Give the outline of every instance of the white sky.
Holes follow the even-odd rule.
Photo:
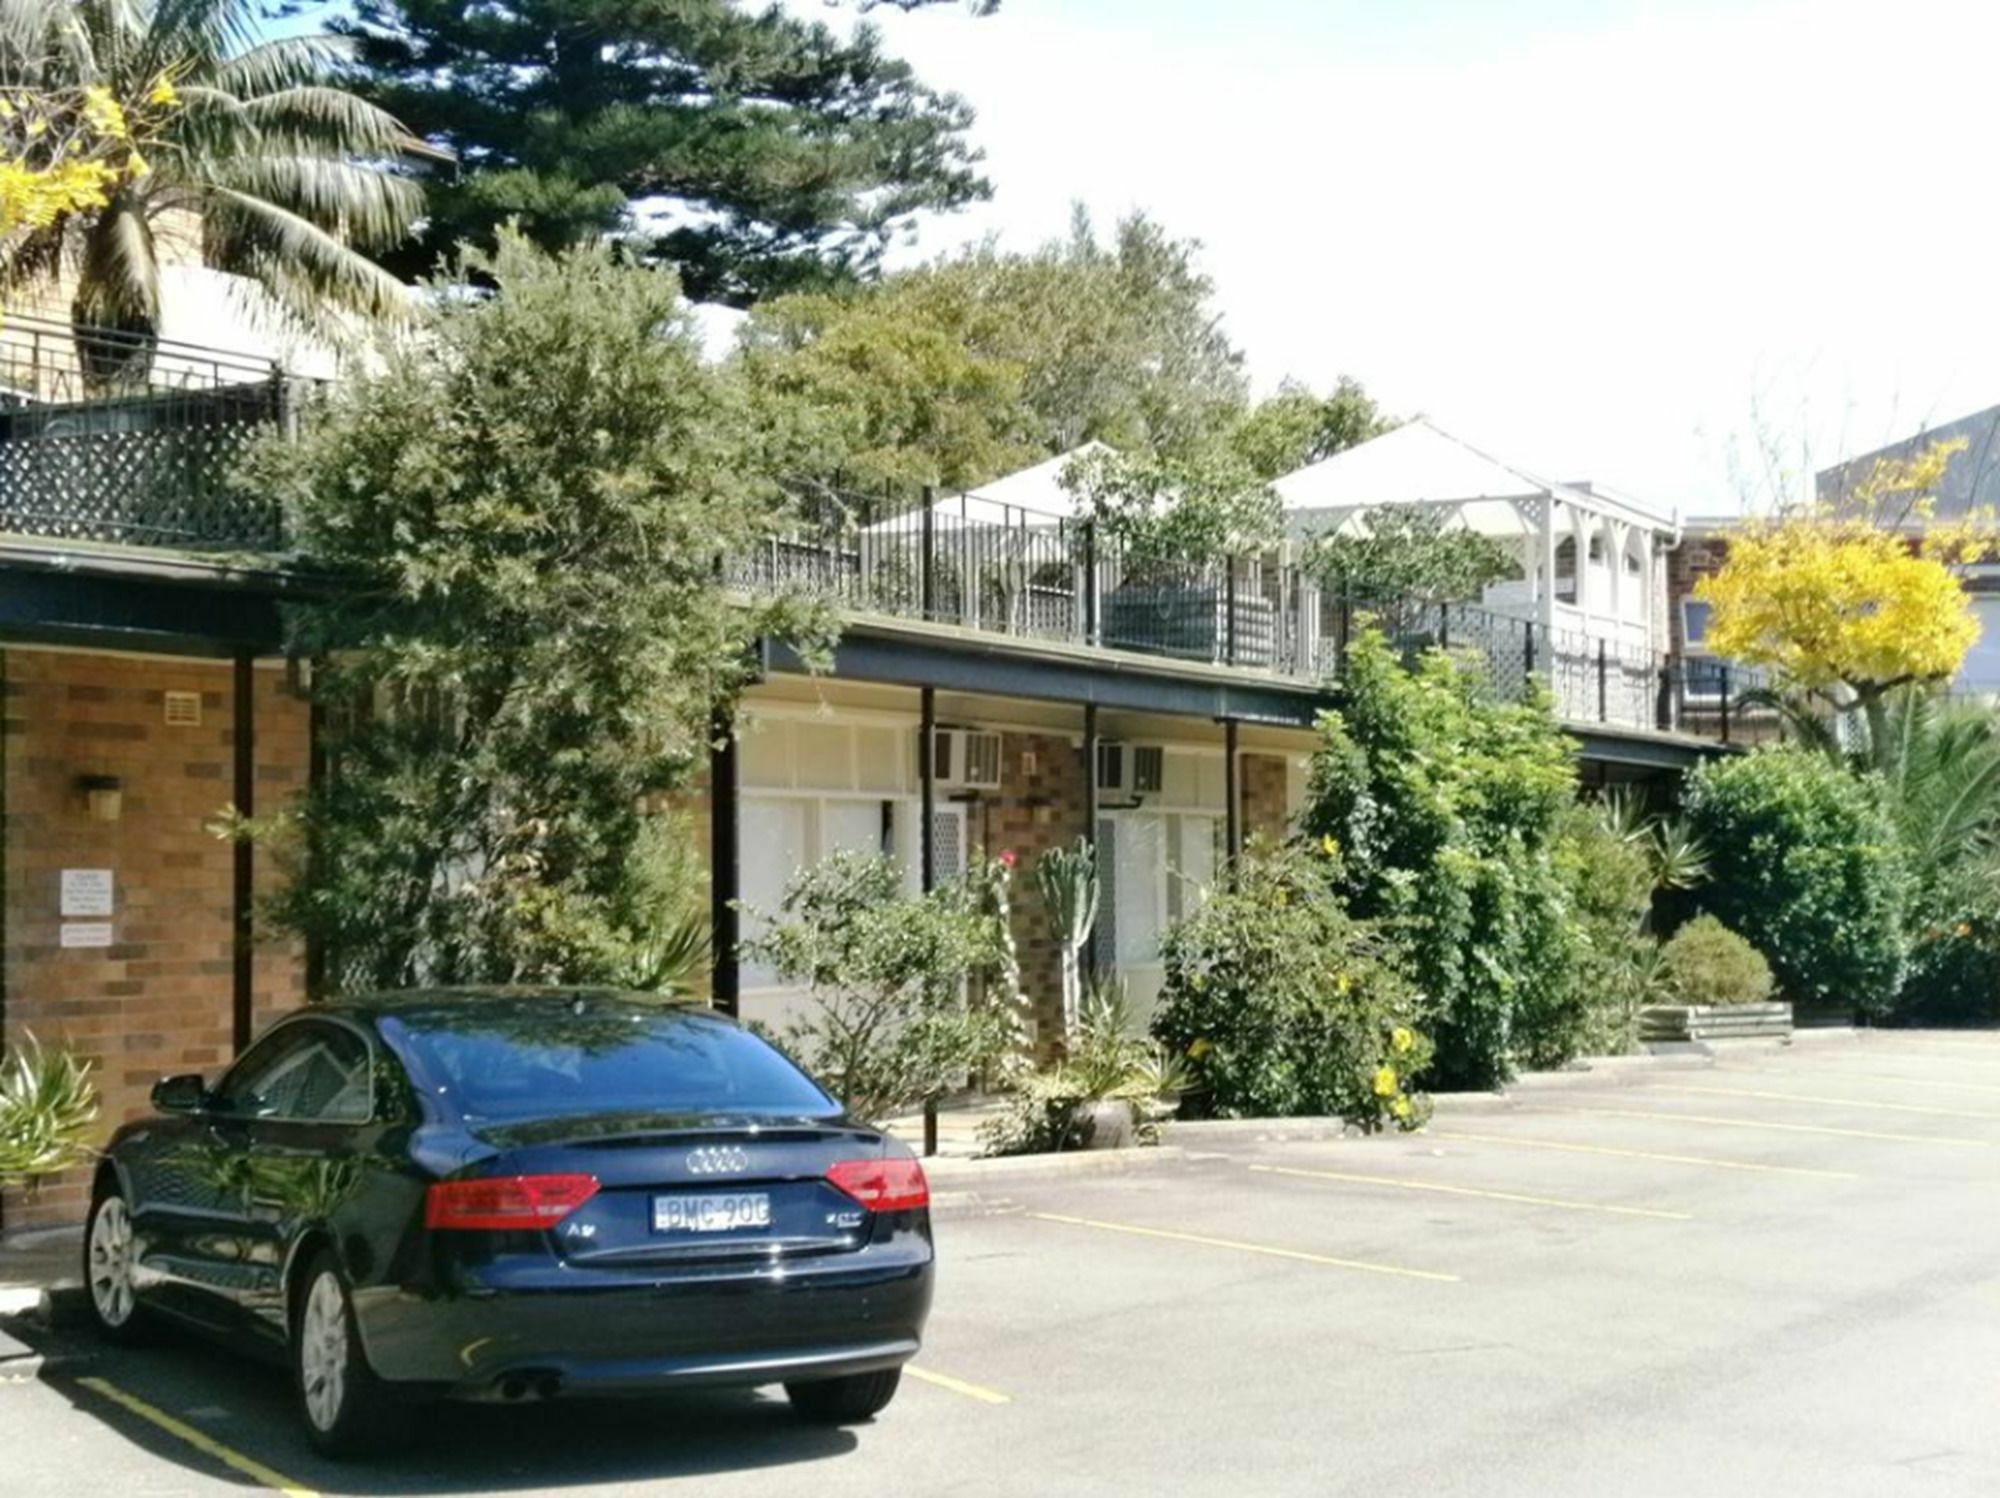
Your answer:
[[[1421,413],[1514,461],[1557,477],[1605,481],[1690,514],[1730,510],[1770,489],[1755,452],[1760,427],[1784,446],[1797,473],[2000,400],[2000,337],[1993,308],[2000,7],[1978,0],[1005,0],[999,16],[975,21],[954,7],[873,17],[928,82],[962,92],[976,107],[995,200],[922,227],[915,258],[991,233],[1023,247],[1062,230],[1077,199],[1104,221],[1137,206],[1204,244],[1227,323],[1261,389],[1292,373],[1321,386],[1352,372],[1396,414]]]

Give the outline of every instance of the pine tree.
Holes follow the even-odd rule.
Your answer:
[[[826,25],[726,0],[520,0],[503,8],[453,0],[359,0],[352,17],[333,24],[356,39],[363,91],[419,135],[456,153],[459,165],[431,185],[428,228],[399,258],[397,269],[418,275],[459,241],[489,242],[497,226],[513,218],[531,240],[550,250],[613,234],[640,257],[673,266],[695,300],[742,305],[778,291],[838,283],[873,269],[889,237],[917,211],[954,209],[990,194],[966,135],[973,115],[961,98],[925,87],[907,64],[884,53],[877,30],[863,23],[845,37]]]

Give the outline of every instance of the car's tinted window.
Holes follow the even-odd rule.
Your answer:
[[[839,1106],[775,1049],[748,1033],[702,1014],[628,1006],[594,1007],[581,1014],[566,1006],[526,1008],[500,1000],[484,1013],[476,1001],[446,1010],[413,1012],[383,1019],[379,1028],[408,1058],[415,1082],[442,1095],[467,1121],[502,1121],[593,1113],[724,1113],[757,1116],[834,1116]]]
[[[365,1122],[370,1115],[370,1072],[368,1047],[361,1038],[345,1028],[332,1024],[292,1023],[263,1039],[231,1070],[219,1090],[222,1106],[231,1113],[243,1116],[330,1122]]]

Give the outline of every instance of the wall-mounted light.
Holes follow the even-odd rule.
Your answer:
[[[78,778],[76,785],[84,800],[87,812],[92,820],[109,823],[118,821],[122,813],[122,783],[118,776],[106,775],[86,775]]]

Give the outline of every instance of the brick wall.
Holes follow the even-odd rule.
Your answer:
[[[1690,596],[1700,580],[1720,569],[1727,556],[1727,540],[1719,536],[1700,537],[1690,536],[1669,555],[1667,592],[1668,622],[1672,650],[1678,655],[1686,650],[1681,601]]]
[[[1024,989],[1034,1003],[1038,1038],[1045,1053],[1050,1037],[1061,1034],[1059,955],[1032,872],[1036,859],[1047,849],[1071,843],[1084,832],[1085,788],[1080,751],[1065,735],[1003,733],[1001,790],[987,794],[969,824],[973,846],[993,856],[1011,848],[1017,860],[1011,891],[1014,934]]]
[[[5,1024],[9,1041],[30,1029],[44,1041],[72,1043],[96,1061],[106,1130],[145,1112],[151,1083],[167,1073],[218,1068],[231,1057],[233,847],[207,829],[233,794],[232,677],[227,663],[11,649],[5,654]],[[287,691],[282,671],[258,669],[254,678],[257,812],[274,812],[306,783],[308,709]],[[68,951],[60,946],[59,886],[63,868],[110,869],[114,878],[113,946]],[[258,1023],[303,1001],[303,963],[294,945],[260,933],[253,967]],[[88,1172],[78,1172],[5,1197],[4,1226],[13,1230],[77,1219],[85,1206]],[[122,785],[122,812],[116,822],[92,820],[76,783],[82,775],[116,776]],[[169,728],[163,718],[167,691],[200,693],[201,725]],[[255,864],[259,897],[271,892],[275,872],[261,851]]]

